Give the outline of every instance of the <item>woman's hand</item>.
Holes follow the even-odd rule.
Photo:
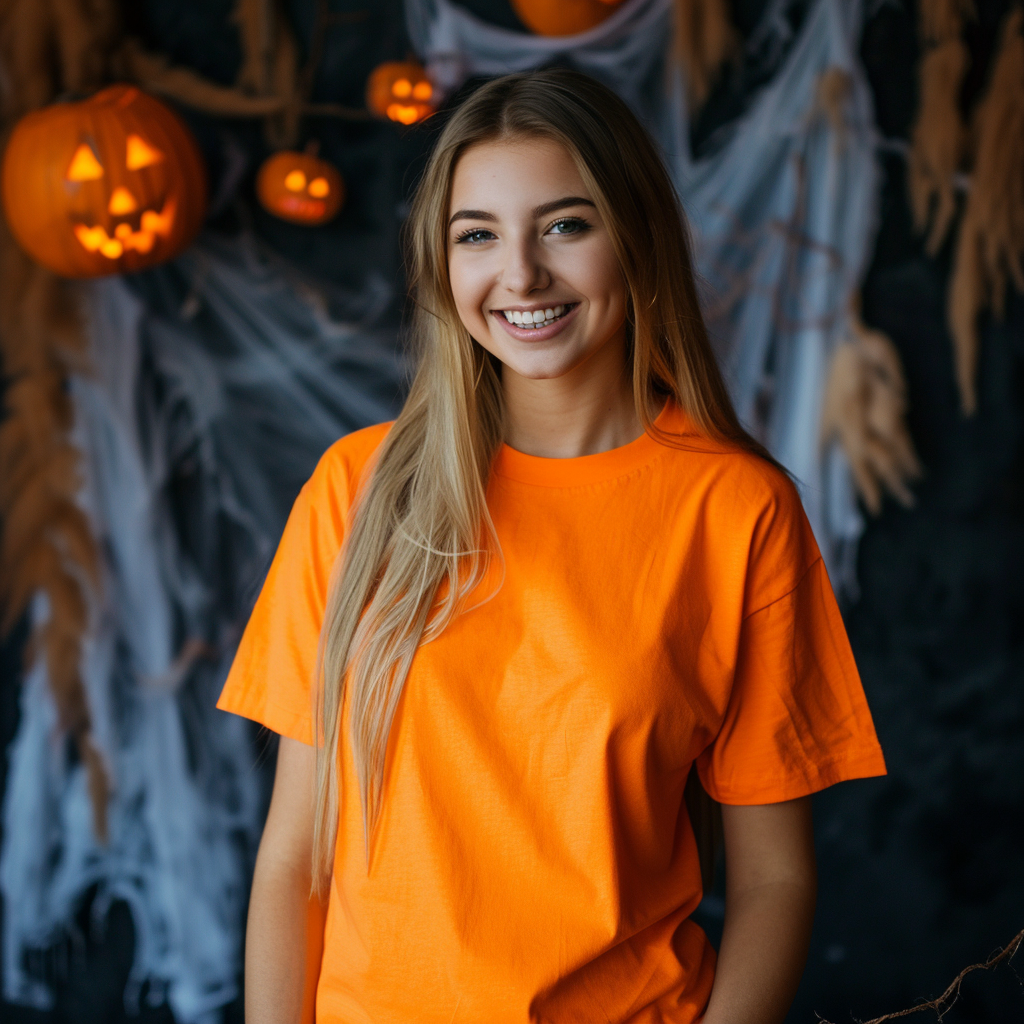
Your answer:
[[[796,992],[805,964],[813,920],[817,884],[810,797],[776,804],[755,806],[722,806],[726,859],[726,915],[715,981],[703,1024],[781,1024]]]
[[[248,916],[245,956],[245,1017],[247,1024],[313,1024],[316,988],[320,967],[326,906],[311,896],[311,881],[315,748],[282,736],[280,743],[271,803],[256,862]]]

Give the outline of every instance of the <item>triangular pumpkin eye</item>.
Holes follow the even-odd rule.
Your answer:
[[[90,147],[83,142],[76,150],[66,173],[66,180],[77,182],[100,179],[104,174],[104,170]]]
[[[164,160],[164,153],[151,146],[136,134],[130,134],[127,139],[126,167],[130,170],[137,170]]]

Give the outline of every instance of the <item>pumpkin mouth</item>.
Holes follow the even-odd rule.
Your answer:
[[[75,237],[88,252],[98,252],[103,256],[112,260],[119,258],[127,251],[136,251],[144,254],[151,251],[158,237],[167,238],[171,233],[175,218],[176,206],[174,198],[168,198],[159,212],[155,210],[144,210],[139,219],[139,226],[136,230],[127,222],[117,223],[112,237],[102,225],[90,226],[81,223],[74,226]]]
[[[326,203],[318,199],[308,198],[298,195],[285,195],[275,200],[275,205],[278,210],[299,217],[312,219],[322,217],[326,210]]]

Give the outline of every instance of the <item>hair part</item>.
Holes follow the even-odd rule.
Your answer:
[[[457,314],[448,271],[448,221],[453,177],[459,159],[472,145],[539,136],[563,145],[573,159],[605,223],[625,279],[633,397],[645,430],[663,443],[683,447],[683,441],[653,425],[666,398],[676,402],[705,437],[774,460],[740,427],[709,343],[696,292],[688,235],[679,201],[653,142],[625,103],[606,87],[578,72],[555,68],[507,76],[487,83],[456,109],[443,129],[416,192],[407,226],[410,290],[415,303],[410,335],[421,356],[409,395],[364,481],[330,591],[320,640],[315,711],[317,751],[313,885],[322,892],[329,885],[339,813],[339,752],[346,708],[352,757],[358,781],[368,864],[382,806],[388,738],[408,672],[419,645],[438,636],[481,584],[491,560],[501,554],[485,498],[491,465],[505,433],[500,364],[470,336]]]

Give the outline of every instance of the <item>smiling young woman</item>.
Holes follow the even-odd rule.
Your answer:
[[[255,872],[246,940],[247,1022],[681,1022],[772,1024],[783,1019],[805,959],[816,885],[808,795],[841,780],[884,773],[884,764],[827,576],[792,483],[737,422],[712,355],[697,303],[682,213],[653,145],[624,103],[591,79],[560,69],[491,81],[456,110],[441,134],[415,199],[407,233],[420,367],[399,419],[337,441],[299,495],[219,704],[282,734],[272,802]],[[726,925],[718,957],[690,915],[701,899],[700,864],[684,793],[691,772],[722,806],[727,882]]]

